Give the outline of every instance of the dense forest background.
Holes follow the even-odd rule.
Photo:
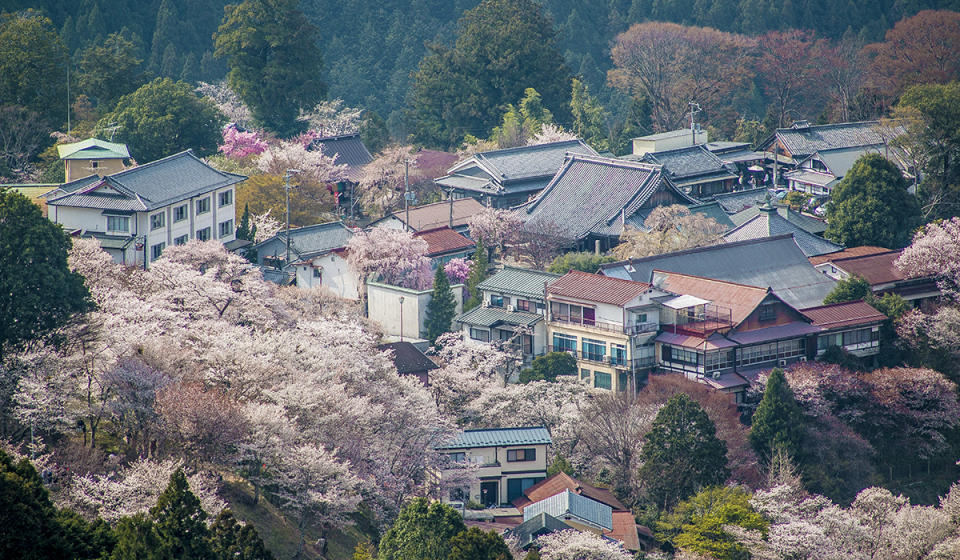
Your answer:
[[[836,39],[852,35],[867,43],[882,40],[886,30],[899,20],[925,9],[960,9],[960,0],[544,0],[543,5],[556,24],[566,62],[607,108],[629,111],[629,100],[606,84],[606,71],[611,68],[610,45],[613,38],[635,22],[664,21],[711,27],[724,31],[759,34],[772,30],[801,29],[814,31],[818,36]],[[456,38],[456,22],[463,12],[476,6],[479,0],[382,0],[302,0],[301,9],[320,30],[320,46],[324,61],[324,76],[329,98],[342,98],[347,105],[363,107],[384,117],[393,133],[402,132],[402,113],[410,83],[410,75],[427,52],[427,43],[450,45]],[[88,46],[100,44],[110,33],[121,32],[135,44],[149,74],[192,82],[220,80],[226,73],[225,63],[214,58],[212,37],[223,17],[226,0],[153,0],[131,3],[124,0],[12,0],[7,11],[29,8],[42,10],[55,24],[74,56]]]

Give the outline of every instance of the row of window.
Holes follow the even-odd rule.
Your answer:
[[[220,223],[219,226],[220,237],[225,237],[233,234],[233,220],[231,219]],[[155,260],[160,257],[166,244],[162,242],[151,246],[151,261]],[[211,229],[209,226],[196,231],[196,238],[201,241],[206,241],[210,239]],[[187,243],[189,239],[189,235],[183,235],[178,237],[174,238],[174,245],[183,245]]]
[[[818,350],[825,350],[830,346],[849,346],[874,342],[879,341],[879,330],[873,330],[872,327],[827,335],[821,335],[818,339]]]
[[[515,449],[507,450],[507,462],[530,462],[536,460],[536,448],[525,448],[523,449]],[[467,460],[465,452],[455,452],[446,454],[449,461],[456,463],[463,463]]]
[[[150,216],[150,227],[151,231],[165,227],[165,213],[161,211]],[[176,223],[185,220],[188,216],[188,204],[183,204],[173,209],[173,221]],[[205,214],[210,211],[210,198],[206,197],[195,201],[197,215]],[[233,203],[233,191],[230,190],[219,193],[218,198],[218,207],[228,206]],[[113,231],[126,231],[124,230],[110,230]]]
[[[514,302],[515,309],[519,311],[533,312],[544,307],[543,303],[538,303],[523,299],[516,298]],[[503,308],[511,305],[511,299],[509,296],[505,296],[498,294],[490,294],[490,306]]]
[[[786,341],[774,342],[740,348],[735,351],[731,350],[712,352],[707,352],[705,359],[702,353],[687,348],[665,345],[661,346],[661,358],[663,362],[673,362],[698,366],[705,360],[705,369],[709,372],[733,367],[735,357],[737,366],[742,366],[805,355],[805,339],[795,339]]]
[[[599,371],[592,371],[581,367],[580,374],[581,381],[585,382],[589,384],[592,375],[592,383],[593,387],[603,389],[612,390],[612,374],[607,372]],[[625,390],[628,383],[628,373],[618,373],[618,390]]]

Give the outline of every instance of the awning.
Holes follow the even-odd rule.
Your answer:
[[[757,172],[763,172],[764,168],[758,165],[752,165],[748,167],[748,171]]]
[[[662,305],[675,310],[685,309],[699,305],[705,305],[711,303],[710,301],[690,295],[682,295],[663,302]]]
[[[737,344],[716,333],[705,339],[695,336],[662,332],[654,339],[657,342],[699,350],[715,350],[736,347]]]
[[[726,337],[742,345],[767,342],[804,336],[820,332],[820,327],[806,323],[790,323],[790,324],[758,329],[744,332],[728,333]]]

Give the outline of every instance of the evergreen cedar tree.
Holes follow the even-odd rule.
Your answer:
[[[804,434],[803,415],[781,368],[774,368],[769,377],[760,403],[753,416],[749,438],[751,444],[762,461],[769,462],[774,452],[778,449],[785,451],[790,457],[797,458],[803,450],[802,441]]]
[[[548,272],[559,274],[565,274],[573,270],[591,273],[596,273],[599,269],[601,265],[616,261],[612,255],[599,255],[593,252],[571,252],[559,256],[554,259],[547,269]]]
[[[685,393],[680,393],[670,398],[658,413],[651,429],[645,436],[640,456],[643,463],[639,470],[639,479],[651,503],[660,509],[667,510],[704,487],[723,484],[731,474],[727,466],[727,445],[716,436],[716,427],[702,408]]]
[[[255,120],[264,127],[282,136],[291,136],[302,130],[304,124],[297,120],[301,109],[310,109],[322,100],[327,88],[320,78],[322,74],[322,56],[317,44],[318,30],[298,8],[299,0],[246,0],[239,4],[226,6],[224,19],[215,36],[215,56],[226,60],[229,69],[228,82],[250,109]]]
[[[381,540],[379,545],[378,560],[446,560],[450,547],[450,540],[467,529],[459,513],[449,506],[438,502],[430,503],[426,498],[415,498],[402,509],[397,519]]]
[[[68,55],[66,47],[49,20],[36,10],[30,9],[21,12],[5,13],[0,9],[0,63],[0,104],[13,104],[22,106],[39,114],[48,125],[59,128],[60,124],[66,122],[66,109],[63,104],[66,97],[66,80],[53,78],[63,77]]]
[[[829,304],[861,300],[865,300],[872,295],[871,287],[868,281],[862,277],[854,275],[848,278],[838,281],[835,286],[822,302],[826,305]]]
[[[471,527],[453,537],[449,542],[449,553],[446,560],[512,560],[513,557],[503,538],[494,531],[485,532],[476,527]]]
[[[534,381],[556,381],[558,375],[574,375],[578,372],[575,358],[569,352],[550,352],[544,355],[536,357],[531,363],[531,367],[521,372],[519,378],[519,383],[528,383]]]
[[[476,250],[473,257],[473,262],[466,286],[469,298],[463,306],[463,310],[466,311],[482,305],[483,292],[477,287],[481,282],[487,278],[487,270],[489,265],[488,258],[488,252],[484,244],[484,240],[481,236],[477,241]]]
[[[115,141],[127,144],[137,160],[146,163],[162,158],[189,148],[199,157],[216,153],[218,144],[222,140],[221,130],[226,119],[210,100],[198,97],[189,84],[165,78],[158,78],[129,94],[121,97],[113,111],[104,116],[97,125],[100,130],[117,126]]]
[[[450,331],[452,322],[456,312],[456,300],[442,263],[435,271],[432,299],[427,305],[425,322],[427,337],[431,344],[435,344],[437,339],[442,335]]]
[[[0,318],[0,358],[8,350],[28,341],[47,335],[70,320],[73,316],[91,309],[92,304],[82,276],[68,269],[67,256],[72,241],[59,225],[53,223],[43,216],[39,207],[21,194],[0,189]]]
[[[769,524],[750,504],[751,494],[742,486],[713,486],[702,490],[688,499],[683,501],[672,511],[657,521],[655,534],[658,540],[674,550],[679,549],[709,558],[734,559],[745,559],[750,557],[746,549],[724,530],[724,526],[732,525],[755,531],[765,531]]]
[[[408,116],[413,128],[415,141],[430,146],[446,148],[459,146],[466,136],[487,137],[500,122],[502,108],[522,98],[527,88],[534,88],[542,97],[543,105],[562,122],[569,121],[570,74],[558,45],[556,30],[540,4],[532,0],[483,0],[477,7],[464,13],[458,22],[458,37],[452,49],[435,44],[430,46],[431,53],[424,57],[414,75],[409,94],[410,103]]]
[[[138,48],[133,42],[121,33],[111,33],[102,44],[93,44],[86,48],[80,55],[77,83],[79,90],[92,99],[101,110],[112,108],[120,97],[136,90],[146,81],[146,76],[141,67],[143,60],[137,57]]]
[[[833,191],[832,199],[827,211],[828,226],[824,236],[831,240],[851,247],[867,245],[895,248],[900,248],[909,244],[912,230],[919,223],[920,211],[916,198],[907,191],[908,185],[898,167],[880,154],[868,154],[861,157]]]

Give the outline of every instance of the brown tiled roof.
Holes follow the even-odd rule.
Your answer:
[[[802,313],[812,320],[814,325],[826,329],[830,329],[858,325],[867,325],[885,321],[887,317],[862,300],[831,304],[802,310]]]
[[[560,472],[545,479],[525,490],[522,495],[513,501],[513,505],[522,511],[528,505],[553,496],[567,490],[584,496],[609,506],[616,511],[629,511],[614,495],[610,490],[596,487],[580,481],[564,473]]]
[[[640,550],[640,545],[638,533],[638,527],[632,512],[628,511],[615,511],[612,513],[613,525],[612,531],[604,531],[604,536],[609,537],[622,542],[624,547],[628,550],[635,551]]]
[[[762,288],[690,275],[654,270],[654,278],[663,278],[662,288],[675,294],[695,296],[710,301],[716,305],[730,309],[732,324],[737,325],[747,318],[767,296],[769,292],[769,288]]]
[[[420,238],[427,242],[428,246],[427,254],[432,257],[470,248],[475,246],[474,242],[457,232],[446,226],[442,227],[421,231],[414,235]]]
[[[808,260],[815,266],[827,262],[831,262],[840,259],[865,256],[889,252],[892,250],[881,247],[873,246],[858,246],[827,254],[810,257]]]
[[[448,200],[410,208],[409,213],[410,227],[417,231],[422,231],[450,225],[450,204]],[[475,199],[469,197],[453,201],[453,227],[466,225],[469,218],[483,210],[485,206]],[[397,211],[392,215],[406,224],[406,211]]]
[[[621,306],[650,289],[650,284],[598,275],[574,270],[561,277],[548,286],[547,290],[549,294],[569,297],[581,300]]]
[[[893,264],[900,255],[900,251],[888,251],[888,252],[864,256],[833,260],[832,265],[851,275],[863,277],[872,285],[882,284],[905,280],[905,276]]]

